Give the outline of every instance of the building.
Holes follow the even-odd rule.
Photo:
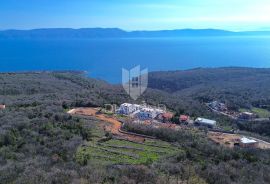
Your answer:
[[[214,101],[208,104],[210,108],[217,111],[221,111],[224,112],[228,110],[227,106],[223,103],[221,103],[217,101]]]
[[[239,114],[239,119],[246,120],[251,120],[257,117],[256,116],[254,113],[248,112],[243,112]]]
[[[179,120],[180,123],[187,123],[189,121],[190,117],[186,115],[180,115]]]
[[[201,119],[200,117],[196,119],[194,123],[195,125],[200,126],[205,126],[209,128],[214,128],[215,127],[217,122],[214,120],[213,120],[202,118]]]
[[[2,104],[0,106],[0,110],[2,110],[6,108],[6,106]]]
[[[240,143],[238,144],[242,147],[247,148],[256,148],[258,146],[258,142],[255,140],[244,137],[240,139]]]
[[[162,109],[156,108],[150,106],[134,104],[124,103],[125,104],[121,104],[120,107],[117,111],[117,113],[127,115],[134,118],[138,118],[142,120],[156,119],[160,116],[161,118],[160,114],[164,114],[163,118],[167,119],[166,118],[170,119],[174,116],[169,113],[165,113]]]
[[[168,112],[164,113],[160,113],[157,117],[157,119],[163,122],[164,123],[170,122],[173,117],[173,114]]]
[[[154,119],[161,114],[164,113],[163,110],[151,108],[143,108],[139,110],[138,111],[135,116],[140,119],[143,120]]]
[[[127,115],[129,115],[137,111],[142,108],[141,106],[136,104],[124,103],[125,104],[121,104],[119,110],[118,108],[117,113]]]

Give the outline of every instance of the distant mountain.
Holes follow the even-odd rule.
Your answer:
[[[51,39],[49,38],[58,39],[65,39],[69,38],[73,39],[73,38],[77,39],[84,38],[105,38],[124,37],[126,34],[126,32],[122,30],[114,28],[105,29],[101,28],[90,28],[80,29],[60,28],[54,28],[52,29],[43,29],[23,30],[12,30],[0,31],[0,38],[34,38]]]
[[[81,29],[61,28],[53,28],[49,29],[44,29],[22,30],[10,30],[0,31],[0,38],[5,39],[38,39],[80,39],[103,38],[139,38],[146,37],[144,38],[163,37],[189,37],[222,36],[251,36],[270,35],[270,31],[246,32],[234,32],[222,30],[210,29],[187,29],[171,30],[149,31],[132,31],[128,32],[117,28],[85,28]]]

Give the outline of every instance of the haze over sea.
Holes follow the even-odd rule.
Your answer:
[[[253,67],[270,67],[270,37],[263,36],[257,37],[245,37],[198,37],[194,38],[190,37],[172,38],[142,38],[122,39],[118,38],[112,39],[75,39],[71,40],[41,39],[26,39],[0,40],[0,72],[15,71],[59,70],[81,70],[89,72],[89,76],[96,78],[103,79],[112,83],[121,83],[122,68],[130,69],[137,65],[141,65],[142,69],[147,68],[151,71],[178,70],[189,69],[199,67],[226,67],[230,66]]]

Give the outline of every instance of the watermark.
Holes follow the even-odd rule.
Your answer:
[[[122,68],[122,85],[124,89],[129,95],[133,100],[137,100],[143,93],[147,88],[148,84],[148,69],[145,69],[141,71],[140,65],[139,65],[129,70]]]
[[[153,105],[149,105],[145,103],[141,103],[143,104],[138,105],[140,104],[130,104],[129,108],[132,110],[134,110],[134,105],[135,106],[139,109],[135,109],[136,110],[144,109],[144,108],[156,110],[162,110],[163,112],[167,112],[167,108],[166,105],[162,104]],[[127,108],[125,107],[118,106],[115,104],[104,104],[103,112],[108,113],[114,114],[119,113],[120,110],[121,112],[121,108]]]

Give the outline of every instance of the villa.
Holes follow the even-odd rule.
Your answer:
[[[197,118],[194,123],[196,125],[201,126],[205,126],[209,128],[214,128],[216,126],[217,122],[213,120],[202,118]]]
[[[165,113],[164,111],[158,108],[151,107],[144,105],[132,104],[128,103],[124,103],[120,105],[120,107],[117,111],[117,113],[130,116],[130,117],[134,117],[138,118],[142,120],[154,119],[160,115],[161,114]]]
[[[213,110],[223,112],[227,111],[228,109],[226,105],[226,104],[218,102],[219,101],[214,101],[212,102],[211,102],[207,105]]]
[[[141,109],[142,107],[141,105],[126,103],[125,103],[121,104],[121,105],[117,112],[120,114],[129,115],[130,115],[135,112]]]

